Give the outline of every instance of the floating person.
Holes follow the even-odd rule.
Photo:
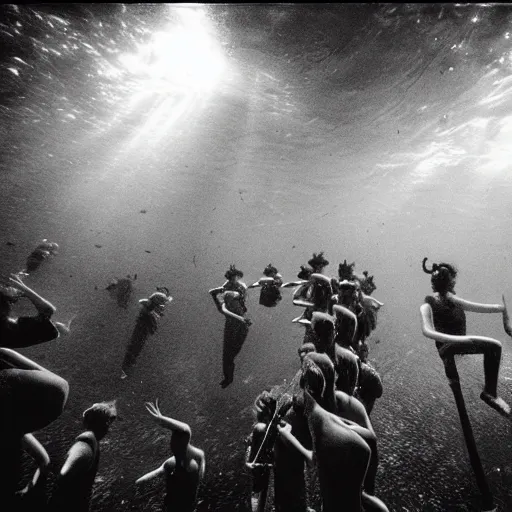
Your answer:
[[[259,287],[261,288],[259,304],[268,307],[275,307],[282,298],[280,288],[283,284],[282,277],[279,273],[276,267],[270,264],[263,270],[264,277],[260,279],[256,282],[248,286],[248,289]]]
[[[86,430],[76,438],[74,443],[68,452],[66,459],[60,471],[56,488],[50,499],[48,510],[52,512],[58,512],[66,510],[75,512],[88,512],[93,488],[100,460],[100,442],[109,431],[110,427],[117,417],[117,411],[115,401],[96,403],[83,412],[83,425]]]
[[[23,449],[27,450],[35,459],[38,465],[38,469],[29,483],[20,494],[24,494],[35,486],[40,476],[45,474],[48,463],[48,457],[44,449],[31,434],[47,426],[60,416],[66,403],[69,391],[69,385],[65,380],[26,357],[8,348],[0,348],[0,407],[2,414],[0,424],[0,451],[2,455],[0,466],[0,501],[3,510],[9,511],[20,482],[22,454]]]
[[[133,281],[137,279],[137,274],[132,278],[129,274],[124,278],[118,279],[114,279],[106,288],[110,293],[116,300],[119,307],[125,309],[127,308],[133,292]]]
[[[498,397],[497,389],[502,347],[499,341],[489,337],[470,335],[466,335],[466,311],[481,313],[502,313],[505,325],[508,314],[505,304],[488,304],[474,303],[463,299],[457,296],[454,289],[456,282],[457,270],[453,265],[446,263],[434,263],[431,269],[427,268],[426,263],[428,258],[424,258],[422,265],[424,272],[431,275],[431,284],[434,294],[426,297],[424,303],[420,308],[422,323],[422,331],[425,336],[435,341],[440,356],[444,363],[446,375],[450,382],[459,380],[453,355],[476,354],[484,354],[484,388],[480,396],[483,401],[505,417],[510,417],[511,411],[510,407],[502,398]]]
[[[71,322],[76,316],[75,314],[66,324],[50,320],[57,309],[48,301],[39,295],[24,283],[19,274],[12,274],[10,278],[0,286],[0,346],[14,349],[27,347],[57,339],[62,335],[69,334]],[[24,316],[16,318],[11,315],[12,307],[20,298],[28,298],[37,310],[37,316]]]
[[[244,317],[247,311],[245,304],[247,286],[240,280],[243,276],[243,272],[238,269],[232,264],[225,274],[227,280],[223,286],[209,290],[209,292],[213,299],[218,309],[226,318],[224,331],[223,348],[223,371],[224,377],[220,384],[223,389],[227,387],[233,382],[235,366],[234,360],[242,348],[249,331],[249,327],[253,322],[249,319]]]
[[[42,262],[52,256],[56,255],[59,248],[58,244],[50,242],[46,239],[43,239],[41,243],[36,247],[28,257],[26,261],[26,268],[21,272],[24,274],[28,274],[32,273],[39,268]]]
[[[329,265],[329,261],[325,260],[324,253],[323,251],[317,254],[314,252],[312,258],[308,261],[308,265],[309,265],[313,272],[313,273],[322,274],[323,270]]]
[[[363,437],[372,433],[354,422],[346,420],[327,410],[318,403],[324,401],[327,384],[322,371],[310,358],[318,354],[313,353],[306,356],[302,381],[304,410],[312,440],[312,450],[304,446],[293,434],[291,425],[278,426],[280,436],[307,461],[309,465],[318,467],[321,492],[324,512],[334,512],[340,510],[351,512],[359,512],[363,510],[388,511],[387,507],[378,499],[363,492],[363,488],[371,458],[371,449]]]
[[[157,477],[165,477],[166,485],[166,495],[164,501],[164,511],[194,512],[196,506],[198,489],[205,473],[205,454],[202,450],[190,444],[192,433],[188,424],[162,415],[160,411],[157,398],[155,404],[146,402],[146,408],[159,425],[172,431],[170,446],[173,456],[168,459],[158,468],[148,473],[136,480],[136,485],[152,480]]]
[[[127,347],[122,365],[122,371],[121,378],[125,379],[133,366],[135,365],[136,361],[144,346],[149,336],[155,334],[158,328],[158,321],[164,314],[166,305],[173,300],[167,288],[163,287],[158,287],[156,292],[152,294],[149,298],[139,300],[141,307],[134,329]]]

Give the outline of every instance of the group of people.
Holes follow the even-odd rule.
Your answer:
[[[46,484],[50,466],[50,458],[46,450],[33,434],[59,418],[68,400],[69,385],[66,380],[21,354],[16,350],[55,340],[70,333],[71,321],[66,324],[52,320],[57,308],[27,285],[23,279],[35,271],[45,259],[56,253],[57,245],[44,240],[28,257],[25,269],[0,282],[0,401],[2,414],[0,420],[0,510],[7,512],[35,510],[39,512],[88,511],[94,483],[100,459],[100,443],[117,417],[116,401],[96,403],[83,412],[82,418],[84,430],[73,442],[59,471],[53,490],[48,497]],[[159,476],[165,477],[167,491],[164,501],[164,510],[191,512],[195,509],[198,488],[205,471],[205,457],[203,451],[191,445],[191,430],[187,424],[163,415],[156,400],[155,404],[147,402],[146,407],[157,423],[172,432],[170,446],[173,455],[159,468],[146,474],[137,480],[137,485]],[[162,316],[165,305],[172,299],[167,289],[162,287],[148,298],[140,300],[141,308],[123,362],[122,378],[126,376],[125,370],[131,369],[148,336],[156,331],[158,319]],[[38,467],[26,485],[21,483],[23,451],[29,454]],[[13,306],[22,298],[30,300],[36,309],[37,315],[17,317],[13,315]]]
[[[291,321],[304,328],[303,344],[298,348],[298,371],[290,383],[264,390],[255,401],[256,421],[249,439],[246,462],[253,479],[251,502],[253,510],[262,512],[265,508],[270,472],[274,474],[275,512],[308,512],[310,503],[312,478],[318,479],[323,511],[387,511],[387,507],[376,495],[376,478],[379,460],[378,443],[370,416],[375,402],[383,393],[381,378],[368,360],[369,351],[367,339],[376,326],[378,311],[384,304],[371,296],[376,287],[368,272],[354,273],[355,263],[340,262],[336,279],[325,276],[324,271],[329,264],[322,253],[317,253],[302,267],[295,281],[286,282],[271,263],[264,269],[262,278],[247,287],[241,280],[243,273],[232,264],[226,273],[226,283],[209,291],[217,308],[225,317],[223,348],[223,389],[233,383],[236,357],[242,348],[252,322],[246,316],[247,289],[260,288],[259,305],[275,308],[282,299],[282,289],[293,288],[292,303],[304,311]],[[53,321],[55,307],[29,287],[23,279],[58,248],[53,244],[30,256],[25,270],[0,283],[0,399],[2,406],[1,430],[0,501],[3,510],[22,510],[19,504],[27,504],[37,488],[43,488],[50,461],[48,454],[34,434],[57,419],[67,403],[69,386],[66,380],[15,351],[53,340],[70,333],[70,325]],[[510,417],[510,407],[498,396],[497,387],[501,355],[501,342],[487,337],[466,335],[465,312],[502,313],[505,330],[512,337],[512,330],[504,298],[502,304],[482,304],[470,302],[456,296],[454,289],[457,272],[452,265],[441,263],[428,268],[424,259],[423,270],[431,275],[432,295],[427,297],[420,309],[424,335],[435,340],[449,380],[458,378],[453,355],[458,354],[484,354],[485,383],[481,398],[503,416]],[[88,510],[100,455],[100,443],[117,417],[116,401],[95,403],[83,413],[84,431],[74,441],[60,470],[54,492],[32,510]],[[167,483],[163,510],[189,512],[195,509],[199,486],[205,474],[205,453],[191,444],[191,429],[187,424],[161,414],[158,401],[146,404],[147,410],[158,424],[171,431],[170,447],[172,454],[162,465],[138,478],[137,486],[159,476]],[[161,287],[148,298],[139,301],[141,308],[123,360],[121,379],[129,375],[148,337],[155,333],[166,306],[172,299],[167,288]],[[12,313],[13,305],[22,298],[28,298],[37,310],[36,316],[15,318]],[[21,463],[24,450],[36,461],[37,469],[26,485],[21,484]]]

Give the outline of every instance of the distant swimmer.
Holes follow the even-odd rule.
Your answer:
[[[198,489],[204,477],[206,464],[204,451],[190,444],[192,433],[188,424],[162,415],[159,409],[158,400],[154,403],[146,403],[146,409],[160,426],[172,431],[170,445],[173,456],[169,458],[159,467],[136,480],[137,485],[147,482],[156,478],[165,478],[166,486],[166,492],[163,510],[171,512],[193,512],[196,507]]]
[[[484,374],[485,380],[484,389],[480,396],[483,401],[506,417],[510,417],[511,411],[510,407],[502,398],[498,397],[497,388],[502,349],[501,343],[493,338],[466,334],[466,311],[481,313],[502,313],[505,325],[507,324],[508,314],[505,303],[501,304],[483,304],[470,302],[461,298],[456,295],[454,289],[456,282],[457,271],[453,265],[446,263],[433,264],[431,270],[426,267],[427,257],[422,264],[424,272],[431,274],[431,283],[434,294],[426,297],[424,303],[420,309],[422,321],[422,331],[425,336],[435,341],[440,356],[444,363],[446,375],[450,381],[458,381],[458,376],[453,355],[484,354]]]
[[[129,274],[125,278],[115,279],[105,288],[116,300],[119,307],[125,309],[127,308],[133,293],[133,281],[136,280],[136,275],[132,278]]]
[[[276,267],[271,264],[268,264],[263,271],[264,277],[261,278],[256,282],[248,286],[249,289],[259,287],[261,288],[259,304],[268,307],[275,307],[282,299],[280,288],[283,284],[282,277],[279,273]]]
[[[240,280],[243,276],[243,272],[238,269],[232,264],[225,274],[227,281],[220,287],[209,290],[210,294],[214,300],[218,310],[225,316],[225,322],[223,346],[223,370],[224,378],[220,384],[222,388],[226,388],[233,382],[235,366],[235,358],[241,350],[249,331],[249,327],[253,322],[249,319],[244,317],[247,311],[245,304],[247,286]]]
[[[141,307],[131,338],[127,347],[124,359],[122,365],[122,371],[121,378],[125,379],[128,375],[129,370],[133,367],[149,336],[154,334],[157,331],[159,319],[164,315],[166,305],[173,300],[167,288],[163,287],[159,287],[149,298],[139,300]]]
[[[23,273],[29,274],[33,272],[38,269],[42,262],[51,256],[56,255],[59,248],[58,244],[50,242],[46,239],[43,239],[41,243],[36,247],[28,257],[26,263],[26,267]]]

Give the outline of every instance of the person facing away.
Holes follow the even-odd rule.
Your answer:
[[[378,499],[363,492],[363,488],[371,456],[371,451],[363,436],[367,434],[372,436],[373,433],[355,423],[342,418],[324,408],[320,403],[328,407],[329,400],[325,395],[328,387],[322,369],[314,362],[313,357],[319,361],[322,356],[312,353],[305,356],[301,384],[303,391],[301,399],[312,439],[313,449],[308,449],[293,435],[291,425],[287,424],[278,426],[280,436],[312,465],[317,465],[319,472],[319,478],[324,512],[337,512],[341,510],[349,512],[361,512],[364,504],[364,511],[388,511],[387,507]]]
[[[431,269],[426,268],[426,262],[428,258],[424,258],[422,265],[425,272],[431,275],[431,284],[434,295],[427,296],[420,309],[422,324],[422,331],[425,336],[435,341],[440,356],[443,361],[446,375],[451,383],[458,381],[458,376],[453,355],[476,354],[484,354],[484,388],[480,396],[482,400],[505,417],[510,417],[511,411],[510,407],[502,398],[498,397],[497,389],[502,347],[499,341],[489,337],[470,335],[466,335],[466,311],[482,313],[502,313],[504,321],[509,318],[505,303],[501,304],[484,304],[471,302],[456,296],[455,289],[457,270],[453,265],[446,263],[433,264]]]
[[[152,480],[157,477],[165,477],[166,489],[163,511],[174,512],[193,512],[196,506],[198,489],[205,472],[205,456],[202,450],[190,444],[192,432],[187,424],[163,415],[160,411],[157,398],[155,404],[147,402],[145,407],[159,425],[172,431],[170,446],[173,456],[169,458],[159,467],[136,480],[136,485]]]
[[[261,287],[259,302],[259,304],[268,307],[275,307],[282,299],[280,288],[283,284],[282,277],[279,273],[276,267],[271,264],[268,264],[263,271],[265,277],[261,278],[256,282],[248,286],[248,289]]]
[[[95,403],[83,413],[83,425],[86,430],[76,438],[74,443],[68,452],[64,463],[60,471],[55,491],[50,499],[49,512],[71,511],[76,512],[89,512],[90,502],[95,479],[98,470],[100,455],[100,442],[108,432],[111,425],[117,417],[116,401],[108,402]]]

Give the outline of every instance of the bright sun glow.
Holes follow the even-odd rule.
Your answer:
[[[150,42],[145,45],[140,45],[136,54],[126,54],[121,56],[119,60],[126,70],[137,75],[143,75],[158,82],[165,81],[173,85],[197,92],[209,90],[218,82],[225,65],[224,59],[217,42],[209,33],[206,15],[198,8],[177,8],[172,8],[179,16],[181,22],[179,26],[169,26],[166,30],[154,33]]]

